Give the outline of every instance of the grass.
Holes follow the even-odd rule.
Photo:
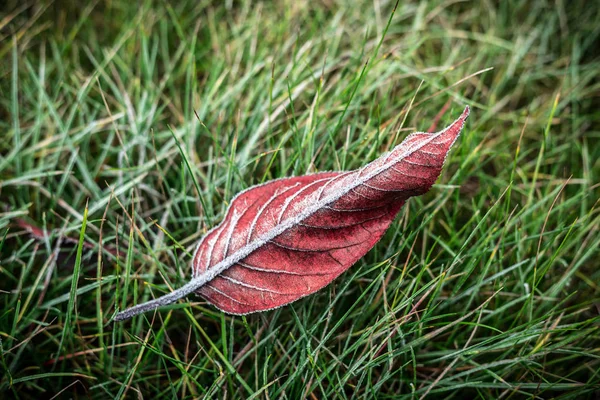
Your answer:
[[[0,356],[0,397],[27,399],[58,397],[81,398],[396,398],[593,398],[600,390],[600,283],[599,252],[600,114],[599,9],[588,2],[401,2],[392,16],[393,4],[387,1],[282,3],[125,1],[65,2],[20,2],[9,0],[0,14]],[[427,129],[445,104],[449,104],[439,127],[453,120],[468,103],[472,108],[471,118],[449,157],[441,179],[427,195],[410,200],[383,239],[364,258],[324,290],[276,311],[240,317],[225,315],[195,296],[118,325],[110,321],[116,311],[167,292],[186,283],[193,246],[221,217],[234,193],[269,179],[324,170],[357,168],[395,145],[412,131]]]

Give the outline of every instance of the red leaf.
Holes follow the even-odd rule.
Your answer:
[[[368,252],[383,235],[407,199],[427,192],[439,176],[448,151],[458,136],[469,113],[468,106],[459,119],[439,133],[413,133],[390,152],[358,170],[347,172],[328,172],[275,180],[245,190],[234,198],[222,222],[206,234],[197,247],[192,262],[193,279],[181,288],[153,301],[135,306],[116,315],[115,320],[122,320],[176,300],[196,291],[219,309],[232,314],[244,314],[276,308],[292,302],[317,291],[328,284]]]

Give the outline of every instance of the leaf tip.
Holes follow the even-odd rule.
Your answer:
[[[463,111],[459,118],[458,118],[450,125],[447,128],[440,132],[440,134],[453,136],[455,140],[460,134],[470,114],[470,107],[467,105]],[[448,147],[446,151],[452,146],[453,142]]]
[[[460,118],[463,122],[469,117],[470,113],[470,107],[467,105],[464,110]]]

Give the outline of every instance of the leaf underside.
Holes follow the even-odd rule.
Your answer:
[[[381,238],[407,199],[427,192],[439,176],[448,151],[460,132],[469,111],[467,107],[459,119],[440,133],[414,133],[392,151],[360,169],[348,172],[327,172],[275,180],[248,189],[234,198],[222,222],[208,233],[199,243],[192,261],[193,278],[200,277],[233,255],[252,249],[250,253],[230,263],[221,273],[198,289],[197,293],[221,310],[235,314],[244,314],[276,308],[299,299],[323,288],[367,253]],[[276,228],[287,225],[280,234]]]
[[[116,315],[115,320],[122,320],[169,303],[195,292],[224,312],[235,314],[245,314],[277,308],[315,292],[327,285],[363,256],[378,242],[408,198],[426,193],[438,178],[449,150],[460,133],[469,113],[467,106],[461,116],[447,128],[437,133],[413,133],[390,152],[359,169],[347,172],[327,172],[275,180],[244,190],[233,199],[222,222],[211,230],[200,240],[192,260],[192,279],[184,286],[155,300],[135,306]]]

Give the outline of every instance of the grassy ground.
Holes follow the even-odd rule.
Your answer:
[[[393,3],[377,0],[345,5],[336,1],[263,3],[235,2],[97,1],[9,2],[0,14],[0,397],[39,399],[54,396],[76,398],[390,398],[592,398],[600,391],[600,271],[599,264],[600,100],[600,11],[587,1],[435,2],[401,2],[392,17]],[[196,296],[124,323],[112,324],[115,311],[162,294],[190,279],[190,253],[201,236],[219,220],[235,192],[269,179],[324,170],[357,168],[401,141],[409,132],[427,129],[446,103],[440,127],[455,119],[466,104],[472,107],[471,117],[437,185],[427,195],[409,201],[380,244],[328,288],[283,309],[245,317],[228,317]]]

